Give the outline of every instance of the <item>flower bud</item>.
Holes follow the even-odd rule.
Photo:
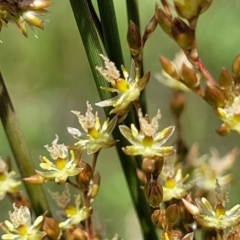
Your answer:
[[[180,78],[179,74],[178,74],[176,69],[172,62],[170,60],[163,56],[162,55],[159,59],[161,65],[164,71],[173,78],[177,80],[180,80]]]
[[[92,180],[91,186],[89,192],[90,190],[90,198],[93,199],[96,197],[99,191],[100,185],[100,175],[98,171],[93,177]]]
[[[81,160],[79,163],[79,167],[82,168],[82,172],[81,170],[80,173],[76,176],[78,185],[79,185],[81,189],[87,189],[91,180],[92,176],[92,170],[91,166],[87,163]]]
[[[225,98],[223,93],[220,88],[216,85],[209,84],[208,81],[207,83],[204,94],[204,98],[211,106],[218,107],[224,107],[225,105]]]
[[[150,38],[150,37],[155,30],[157,26],[158,21],[157,20],[155,16],[153,16],[147,24],[144,31],[143,38],[143,45],[144,45],[147,39]]]
[[[163,196],[163,189],[161,185],[158,181],[154,180],[150,180],[145,186],[144,190],[146,198],[148,202],[151,207],[155,208],[159,207],[160,203],[162,202]]]
[[[174,4],[176,11],[180,17],[184,18],[185,19],[191,19],[199,14],[199,0],[174,0]]]
[[[152,213],[151,218],[152,221],[155,226],[159,226],[159,222],[161,227],[160,218],[161,212],[162,211],[158,209],[156,210]]]
[[[175,18],[173,22],[172,23],[172,29],[171,27],[172,32],[172,36],[173,38],[182,49],[187,50],[191,49],[195,39],[195,35],[194,32],[185,22],[178,18]]]
[[[32,207],[31,202],[20,193],[17,194],[13,196],[13,200],[15,204],[16,207],[19,208],[22,206],[26,206],[29,210],[32,210]]]
[[[178,222],[179,214],[179,210],[177,205],[175,204],[171,205],[166,209],[166,211],[165,216],[168,224],[172,225],[176,224],[177,220]]]
[[[232,79],[230,74],[228,70],[224,68],[222,68],[219,78],[219,83],[221,88],[228,90],[231,86],[232,82]]]
[[[204,13],[210,6],[213,0],[199,0],[199,4],[200,10],[201,8],[200,14]]]
[[[25,178],[22,179],[28,183],[33,184],[37,184],[35,185],[40,184],[42,184],[47,182],[50,181],[39,174],[36,174],[29,177]]]
[[[235,83],[240,83],[240,53],[235,59],[232,66],[232,75]]]
[[[76,228],[72,233],[72,234],[74,238],[74,240],[87,240],[89,239],[88,234],[87,232],[82,229],[78,228]]]
[[[181,71],[182,79],[185,85],[191,89],[194,89],[198,84],[198,79],[196,74],[193,70],[188,67],[183,63],[181,69]]]
[[[59,238],[61,234],[61,229],[59,228],[59,224],[57,220],[53,218],[47,217],[45,217],[42,229],[47,233],[47,237],[52,240],[55,240],[59,239]]]
[[[132,56],[136,56],[140,54],[142,51],[142,42],[140,32],[137,26],[134,22],[130,21],[128,28],[127,35],[127,39],[130,51],[132,55]]]
[[[179,118],[181,115],[184,109],[185,105],[185,100],[184,95],[179,91],[175,91],[171,99],[170,106],[172,114],[173,112],[174,117]]]
[[[219,134],[221,136],[227,136],[230,132],[229,126],[228,128],[225,124],[222,124],[221,126],[216,129],[217,134]]]
[[[172,17],[167,14],[160,8],[158,4],[156,4],[155,7],[155,16],[158,22],[158,23],[164,32],[165,32],[169,35],[171,36],[172,21]]]

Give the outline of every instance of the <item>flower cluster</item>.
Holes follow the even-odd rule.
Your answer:
[[[9,0],[7,1],[1,1],[0,4],[0,31],[2,28],[2,26],[7,26],[8,22],[15,24],[25,37],[27,37],[27,31],[26,24],[28,24],[34,31],[34,27],[41,28],[39,29],[44,29],[43,21],[38,18],[38,16],[46,15],[48,12],[47,7],[49,7],[53,4],[50,1],[46,0]]]

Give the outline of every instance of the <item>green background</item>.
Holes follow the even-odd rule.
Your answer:
[[[34,38],[34,34],[29,28],[29,39],[24,38],[12,25],[2,29],[0,49],[0,68],[4,77],[28,145],[37,169],[39,155],[49,156],[43,145],[51,143],[57,133],[61,143],[71,144],[75,141],[66,131],[66,126],[79,127],[76,117],[69,111],[78,110],[85,113],[87,99],[93,104],[100,100],[97,92],[69,2],[65,1],[54,1],[54,5],[50,8],[51,14],[47,17],[50,21],[45,27],[44,31],[38,30],[38,39]],[[115,233],[128,240],[141,240],[139,228],[118,159],[114,149],[108,149],[101,152],[97,165],[97,169],[101,174],[101,187],[99,195],[94,203],[94,219],[96,228],[107,238],[111,238]],[[197,42],[201,58],[213,76],[217,78],[222,67],[231,68],[231,63],[240,51],[240,22],[239,18],[240,10],[240,4],[238,0],[216,0],[208,11],[201,16],[197,30]],[[239,135],[234,132],[223,138],[216,135],[215,130],[221,123],[207,104],[193,93],[186,93],[187,103],[183,118],[183,128],[186,141],[189,146],[197,142],[200,146],[200,154],[208,153],[210,147],[215,146],[222,156],[239,144]],[[153,35],[147,42],[144,53],[144,65],[145,71],[149,70],[153,73],[161,70],[158,58],[161,54],[172,59],[178,50],[177,45],[163,33],[158,26]],[[174,121],[169,110],[169,102],[171,95],[171,90],[159,83],[152,75],[151,79],[146,91],[146,95],[150,118],[154,116],[160,107],[162,115],[160,123],[160,128],[172,125]],[[127,17],[125,11],[125,1],[114,0],[122,46],[124,54],[126,68],[129,69],[130,58],[126,40],[127,24]],[[155,0],[139,0],[141,23],[142,30],[154,13]],[[12,156],[2,126],[0,126],[0,157]],[[239,197],[239,186],[235,183],[231,189],[230,206],[237,204]],[[8,218],[7,214],[11,207],[10,203],[5,200],[0,203],[1,207],[0,221]],[[55,188],[55,184],[49,183],[43,187],[60,191],[61,187]],[[236,176],[236,182],[240,180],[238,174],[239,162],[233,170]],[[54,210],[57,214],[59,209],[49,197]],[[97,110],[103,118],[103,110],[94,106],[94,110]],[[89,157],[85,155],[84,160],[89,161]],[[169,144],[175,140],[173,136],[169,142]]]

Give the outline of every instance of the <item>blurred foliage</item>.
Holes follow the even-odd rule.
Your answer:
[[[60,143],[71,144],[73,140],[66,130],[67,126],[78,127],[78,122],[70,111],[75,110],[85,111],[86,99],[93,103],[99,100],[91,73],[70,6],[69,1],[55,1],[51,9],[51,14],[47,17],[50,21],[46,26],[44,32],[38,30],[38,40],[30,31],[28,40],[20,35],[14,27],[3,28],[1,35],[2,44],[0,44],[0,66],[29,147],[37,168],[39,155],[46,155],[47,151],[42,147],[54,139],[55,134],[59,135]],[[97,167],[102,177],[100,193],[95,203],[95,221],[100,231],[106,233],[107,238],[117,233],[127,240],[141,239],[138,234],[139,230],[118,159],[113,149],[102,151]],[[240,33],[239,28],[239,19],[240,5],[238,0],[227,1],[223,0],[217,0],[212,5],[210,9],[201,16],[198,26],[197,36],[200,55],[211,73],[217,78],[222,66],[231,69],[232,61],[239,52]],[[215,132],[215,128],[221,124],[208,105],[192,93],[187,93],[187,107],[183,118],[184,136],[189,146],[196,142],[200,145],[201,154],[208,152],[209,147],[215,146],[222,155],[228,152],[237,145],[239,136],[234,132],[225,138],[219,137]],[[161,70],[158,57],[164,55],[171,59],[178,50],[176,44],[163,33],[159,27],[147,43],[144,54],[145,71],[150,69],[152,73]],[[171,94],[171,90],[157,82],[153,75],[147,88],[147,97],[150,116],[153,116],[157,109],[161,109],[162,115],[161,128],[173,123],[169,107],[169,101]],[[125,66],[129,66],[130,59],[126,40],[127,24],[127,19],[125,11],[125,2],[114,0],[118,19],[120,35],[125,59]],[[139,3],[142,30],[154,12],[155,0],[141,1]],[[0,126],[0,155],[5,157],[11,154],[3,129]],[[234,184],[231,189],[230,205],[236,204],[238,200],[237,189],[240,185]],[[1,215],[1,219],[7,214],[11,204],[6,203],[5,213]],[[233,171],[236,175],[236,182],[240,181],[237,175],[239,164]],[[94,108],[103,116],[102,109]],[[51,188],[51,184],[47,184],[44,188]]]

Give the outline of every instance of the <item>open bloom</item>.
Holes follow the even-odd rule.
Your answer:
[[[220,107],[216,108],[215,112],[224,123],[223,126],[230,130],[234,130],[238,132],[240,135],[240,96],[236,96],[232,99],[234,100],[228,101],[228,102],[225,107]]]
[[[52,5],[51,1],[45,0],[32,0],[24,1],[16,0],[14,1],[1,1],[0,4],[0,31],[2,27],[3,26],[7,26],[8,22],[14,23],[20,30],[21,31],[23,35],[27,37],[27,33],[26,24],[28,24],[33,30],[33,26],[44,30],[43,21],[38,18],[37,16],[46,15],[48,12],[46,8]]]
[[[67,229],[73,226],[75,226],[79,224],[82,221],[86,219],[91,215],[92,211],[92,209],[85,206],[81,207],[81,197],[80,195],[76,195],[75,202],[75,206],[69,205],[66,206],[64,210],[66,214],[67,218],[64,222],[60,222],[58,226],[62,229]]]
[[[228,201],[227,197],[228,193],[228,189],[226,187],[222,188],[220,186],[217,181],[215,190],[216,196],[216,202],[215,207],[212,206],[207,199],[203,197],[203,198],[199,199],[199,198],[195,199],[196,205],[195,205],[184,199],[182,199],[183,202],[188,211],[192,214],[197,222],[201,225],[205,227],[213,228],[218,229],[223,229],[227,227],[233,227],[240,224],[240,204],[238,204],[233,207],[229,210],[226,210],[225,206],[225,202]]]
[[[124,67],[122,65],[123,76],[124,74],[124,79],[120,77],[119,71],[115,67],[114,63],[110,62],[108,58],[102,55],[99,55],[104,59],[105,68],[97,67],[96,68],[105,78],[112,86],[112,88],[102,87],[103,90],[109,91],[117,94],[116,96],[110,99],[96,103],[96,105],[102,107],[111,106],[115,107],[109,112],[119,114],[124,117],[128,111],[130,107],[131,103],[138,99],[141,91],[145,88],[149,80],[150,76],[149,72],[141,78],[140,77],[139,69],[135,67],[134,63],[132,63],[131,71],[130,76]]]
[[[81,159],[76,159],[74,154],[73,151],[70,151],[71,158],[69,159],[68,155],[68,151],[67,147],[63,144],[58,144],[58,137],[56,134],[56,137],[51,146],[46,145],[45,147],[46,147],[55,163],[49,160],[45,157],[40,157],[41,163],[40,162],[40,167],[45,170],[47,170],[47,172],[43,172],[41,171],[35,170],[37,174],[38,174],[47,180],[55,180],[55,182],[60,183],[64,183],[67,179],[67,178],[71,176],[75,176],[80,173],[81,169],[77,167],[80,160]]]
[[[218,151],[214,148],[210,148],[211,156],[204,155],[199,158],[197,157],[193,157],[189,158],[189,162],[192,166],[194,169],[193,174],[192,172],[193,177],[198,179],[196,184],[202,189],[203,189],[210,192],[214,190],[215,188],[216,182],[216,178],[217,178],[220,185],[225,185],[230,183],[233,179],[233,175],[231,174],[225,174],[226,171],[230,169],[233,165],[235,161],[238,154],[238,152],[236,148],[235,148],[223,157],[220,157]]]
[[[159,132],[157,132],[159,126],[157,121],[161,118],[160,111],[158,111],[156,116],[150,122],[147,115],[144,117],[142,113],[141,109],[139,109],[138,114],[140,125],[140,131],[138,131],[134,124],[131,124],[131,129],[124,125],[120,125],[119,127],[122,134],[132,145],[123,148],[124,153],[128,155],[141,155],[144,157],[162,156],[161,157],[172,155],[174,152],[173,146],[162,146],[169,138],[172,134],[174,130],[174,126],[168,127]]]
[[[79,140],[74,144],[80,149],[78,150],[86,150],[89,155],[94,153],[98,151],[102,148],[108,148],[113,146],[116,144],[117,140],[112,139],[111,134],[117,122],[117,118],[115,116],[109,123],[109,119],[107,119],[101,126],[100,120],[98,116],[98,113],[96,111],[95,116],[92,112],[92,108],[88,101],[87,104],[87,111],[84,117],[80,112],[76,111],[72,111],[72,113],[76,115],[83,130],[83,132],[75,128],[69,127],[68,128],[68,132],[75,138]]]
[[[187,183],[183,183],[188,179],[189,176],[187,174],[184,178],[182,175],[182,169],[178,169],[174,177],[168,177],[165,181],[163,187],[163,201],[169,201],[172,199],[180,199],[184,197],[188,194],[188,190],[190,190],[194,185],[196,181],[197,180],[193,180]]]
[[[1,200],[5,197],[6,193],[15,193],[19,192],[19,187],[21,183],[21,181],[18,181],[16,177],[16,173],[17,172],[13,171],[8,172],[8,167],[5,161],[0,157],[0,200]]]
[[[1,236],[1,239],[10,240],[38,240],[43,239],[46,234],[44,231],[40,231],[40,227],[41,228],[43,223],[44,217],[43,215],[37,217],[33,224],[31,222],[31,217],[29,209],[25,206],[20,206],[18,209],[13,203],[13,207],[14,211],[9,213],[10,219],[10,221],[6,220],[1,224],[1,228],[7,233]]]

